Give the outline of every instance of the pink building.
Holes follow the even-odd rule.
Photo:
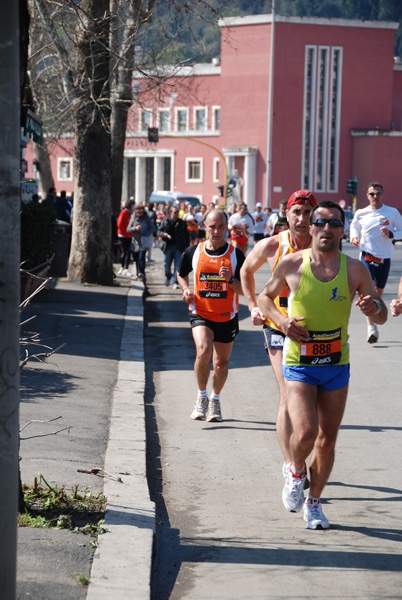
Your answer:
[[[402,210],[400,158],[402,154],[402,67],[393,57],[394,38],[398,23],[276,16],[273,25],[271,14],[245,17],[233,17],[221,22],[221,59],[210,64],[200,64],[177,71],[159,97],[144,88],[145,79],[133,82],[133,94],[137,101],[130,112],[125,151],[125,162],[122,201],[133,194],[139,202],[147,200],[153,190],[173,190],[197,195],[204,204],[218,198],[217,186],[237,170],[242,182],[240,193],[251,210],[257,201],[277,207],[280,200],[300,188],[312,189],[319,200],[345,198],[349,205],[352,199],[346,194],[346,181],[355,177],[359,179],[358,207],[366,204],[365,189],[370,180],[379,180],[384,184],[385,201]],[[53,152],[52,161],[57,189],[73,190],[73,171],[71,139],[67,139]],[[147,127],[159,127],[159,142],[151,145],[147,138]],[[32,163],[27,152],[28,165]]]

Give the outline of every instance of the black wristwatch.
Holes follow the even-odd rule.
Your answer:
[[[236,276],[232,275],[228,282],[230,284],[232,284],[234,282],[235,278],[235,277]]]
[[[389,238],[393,239],[394,237],[394,236],[393,232],[389,230]]]

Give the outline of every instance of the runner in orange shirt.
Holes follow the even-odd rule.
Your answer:
[[[225,239],[227,232],[227,216],[222,210],[213,210],[207,214],[205,223],[208,239],[197,246],[192,246],[185,251],[178,273],[178,281],[183,293],[183,301],[188,303],[193,337],[196,348],[196,356],[194,369],[198,386],[197,400],[191,418],[195,420],[222,421],[220,402],[220,395],[228,375],[228,365],[235,337],[238,332],[238,294],[242,293],[240,278],[240,269],[244,261],[244,254],[238,249],[227,243]],[[212,387],[213,394],[208,399],[207,386],[210,373],[211,354],[213,364]],[[194,291],[190,288],[189,275],[192,270],[194,274]]]

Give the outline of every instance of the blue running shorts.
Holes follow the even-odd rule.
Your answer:
[[[298,381],[311,384],[324,391],[331,391],[342,388],[348,384],[350,377],[350,364],[345,365],[321,366],[290,366],[282,365],[282,371],[285,379],[291,381]]]
[[[391,262],[390,258],[384,259],[382,263],[379,263],[368,261],[364,258],[365,253],[362,253],[360,259],[366,266],[369,270],[373,281],[378,289],[384,289],[386,285],[388,278],[390,270]]]

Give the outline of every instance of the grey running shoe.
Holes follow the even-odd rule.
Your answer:
[[[307,524],[307,528],[312,530],[319,529],[326,529],[330,528],[330,524],[325,516],[322,511],[321,503],[319,499],[307,499],[304,503],[303,509],[304,513],[304,517],[303,517]]]
[[[299,512],[303,506],[304,498],[304,485],[307,473],[306,471],[302,474],[294,474],[290,466],[284,489],[283,487],[282,498],[285,509],[291,512]]]
[[[198,396],[197,399],[194,409],[190,417],[194,420],[198,420],[205,421],[208,408],[209,400],[208,402],[208,397]]]
[[[207,421],[210,422],[219,422],[223,421],[221,413],[220,401],[218,400],[210,400],[209,404],[209,408],[207,416]]]
[[[379,338],[379,334],[378,329],[376,325],[370,325],[369,327],[368,325],[367,336],[367,342],[371,344],[375,343],[377,342]]]

